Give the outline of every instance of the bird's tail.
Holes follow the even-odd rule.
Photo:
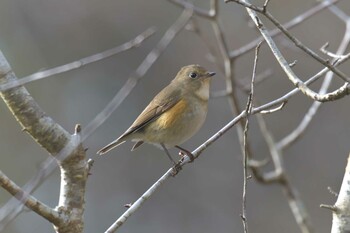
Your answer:
[[[125,142],[126,141],[121,138],[119,138],[114,141],[110,143],[98,151],[97,154],[102,155],[108,152],[118,146]]]

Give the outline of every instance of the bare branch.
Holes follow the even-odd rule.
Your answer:
[[[56,222],[55,227],[62,233],[77,233],[82,232],[84,224],[82,218],[85,203],[84,198],[87,173],[85,155],[85,151],[82,146],[79,135],[71,135],[48,116],[45,113],[34,100],[23,86],[19,86],[0,93],[1,96],[17,120],[37,143],[42,146],[51,154],[56,156],[55,161],[51,156],[48,161],[48,165],[54,168],[56,163],[59,163],[63,176],[61,190],[64,194],[62,199],[64,203],[60,201],[58,208],[58,213],[67,217],[68,221],[64,221]],[[9,203],[10,208],[2,209],[0,223],[0,229],[4,228],[7,223],[21,211],[23,207],[23,203],[27,203],[30,194],[35,187],[31,184],[22,190],[21,197],[14,197],[20,200],[20,204],[11,200]],[[3,54],[0,51],[0,83],[18,80],[15,75]],[[42,177],[38,177],[35,182],[41,181]],[[40,174],[48,174],[43,169]]]
[[[255,80],[255,86],[259,86],[257,85],[260,84],[272,75],[273,73],[271,69],[268,69],[256,75]],[[235,83],[239,89],[247,93],[250,93],[251,83],[246,83],[245,81],[239,80]],[[232,94],[226,91],[228,90],[220,90],[222,91],[218,91],[211,93],[211,98],[217,98],[226,97]],[[246,80],[246,78],[243,78],[243,80]]]
[[[145,31],[132,40],[114,48],[95,54],[67,64],[46,70],[35,73],[17,80],[12,80],[7,82],[0,85],[0,92],[19,86],[23,85],[30,82],[42,79],[48,77],[66,72],[83,67],[83,66],[108,58],[117,54],[139,46],[144,40],[148,38],[155,33],[155,28],[150,28]]]
[[[298,225],[303,233],[308,233],[313,232],[313,228],[308,214],[304,205],[301,199],[298,195],[297,192],[290,182],[285,170],[283,163],[283,158],[281,153],[276,146],[275,142],[272,135],[267,128],[265,121],[262,115],[258,114],[256,115],[260,129],[268,146],[272,159],[275,169],[273,172],[268,173],[262,177],[264,177],[263,182],[270,183],[277,183],[281,185],[291,210]]]
[[[326,8],[338,2],[340,0],[333,0],[329,1],[322,1],[318,4],[301,14],[297,16],[288,22],[282,25],[287,29],[290,29],[298,25],[303,22],[307,19],[311,18],[314,15],[320,12]],[[244,46],[241,47],[235,50],[230,52],[230,55],[231,59],[235,58],[247,53],[255,48],[256,44],[260,42],[259,41],[263,40],[263,39],[262,35]],[[277,27],[276,29],[270,30],[269,33],[271,37],[274,37],[282,33]]]
[[[279,111],[286,105],[287,101],[283,101],[281,105],[275,108],[267,110],[264,110],[259,113],[263,114],[269,114]]]
[[[333,213],[333,217],[332,228],[331,232],[334,233],[343,233],[350,232],[350,154],[349,156],[345,172],[340,190],[338,197],[333,209],[332,208]]]
[[[59,125],[52,120],[39,106],[24,87],[19,87],[14,89],[2,92],[0,92],[0,96],[5,102],[17,120],[27,133],[31,135],[35,141],[47,150],[50,154],[57,154],[70,139],[70,134]],[[0,52],[0,83],[13,82],[17,81],[17,78],[11,68],[1,51]]]
[[[250,16],[263,36],[282,68],[286,73],[295,86],[300,86],[303,90],[305,87],[302,83],[300,79],[296,76],[292,70],[284,68],[286,62],[284,58],[273,41],[271,36],[268,33],[267,29],[266,29],[257,15],[254,11],[261,13],[266,17],[278,28],[299,48],[312,57],[317,61],[323,65],[328,68],[336,74],[342,79],[346,82],[350,82],[350,78],[345,75],[344,73],[337,69],[333,66],[326,60],[325,60],[313,51],[304,45],[295,37],[290,34],[286,28],[275,19],[273,15],[269,13],[266,9],[254,6],[247,0],[226,0],[227,3],[232,1],[244,6],[247,10]],[[304,90],[302,92],[312,98],[312,96],[316,96],[317,99],[317,94],[316,94],[307,88]]]
[[[322,52],[327,55],[333,58],[338,59],[346,57],[346,55],[339,55],[331,52],[327,50],[327,48],[329,45],[328,41],[327,43],[320,48],[321,52]]]
[[[263,9],[266,11],[268,4],[270,0],[265,0],[264,4],[263,5]]]
[[[20,213],[23,209],[23,205],[28,195],[34,191],[57,167],[57,162],[61,161],[70,156],[75,149],[79,146],[81,142],[79,138],[74,135],[72,135],[70,140],[67,144],[55,157],[56,158],[50,157],[48,158],[39,166],[40,168],[36,175],[31,178],[22,188],[24,195],[22,195],[19,203],[15,196],[3,206],[0,210],[0,231]],[[77,178],[81,177],[79,174]]]
[[[335,212],[338,210],[335,206],[332,205],[320,204],[320,208],[324,208]]]
[[[168,0],[171,2],[180,7],[188,9],[192,9],[194,13],[195,14],[201,17],[207,18],[209,19],[213,17],[210,12],[194,6],[192,3],[186,1],[180,0]]]
[[[243,183],[242,204],[242,212],[241,216],[243,224],[243,228],[245,233],[248,233],[248,226],[246,210],[246,203],[247,183],[248,156],[249,150],[247,141],[249,125],[249,117],[253,106],[254,94],[254,85],[257,67],[258,58],[259,50],[261,43],[259,43],[256,48],[254,63],[253,68],[253,72],[251,82],[250,94],[249,94],[247,103],[246,107],[246,111],[247,115],[243,134],[244,153],[243,154]]]
[[[329,8],[332,13],[343,21],[343,22],[348,23],[349,19],[350,20],[349,16],[336,6],[334,5]]]
[[[23,204],[36,213],[51,222],[56,225],[62,222],[67,220],[63,218],[65,216],[60,216],[57,211],[54,210],[45,204],[41,202],[32,196],[27,194],[18,186],[12,181],[1,171],[0,172],[0,186],[6,190],[20,201],[22,201],[22,196],[26,196],[26,199]]]
[[[37,104],[24,87],[17,87],[0,93],[1,96],[14,115],[17,120],[25,130],[28,133],[42,146],[51,154],[56,154],[60,152],[71,139],[70,134],[50,118],[46,114]],[[8,216],[15,216],[23,209],[23,204],[19,204],[15,197],[4,207],[0,210],[0,230],[4,227],[10,218]],[[17,79],[7,61],[0,51],[0,83],[16,81]],[[23,189],[25,195],[22,195],[20,201],[24,203],[27,197],[33,190],[34,186],[31,184],[25,186]],[[56,165],[56,161],[52,158],[49,158],[50,164]],[[37,177],[31,180],[36,183],[41,181],[41,179]],[[44,170],[39,174],[47,174]],[[6,217],[7,221],[3,221]]]
[[[337,99],[342,98],[350,93],[349,88],[350,88],[347,82],[341,87],[335,91],[327,94],[321,95],[313,91],[302,81],[296,75],[292,70],[287,62],[277,47],[275,43],[271,37],[261,21],[255,12],[256,11],[263,13],[267,17],[279,28],[285,33],[288,33],[281,24],[278,23],[277,20],[273,21],[274,19],[272,15],[267,11],[263,12],[262,8],[257,7],[251,4],[246,0],[231,0],[245,6],[248,13],[254,22],[272,51],[275,57],[279,63],[281,67],[287,75],[290,80],[296,87],[300,89],[302,93],[314,100],[322,102],[332,101]],[[328,64],[324,64],[327,68],[331,70],[346,81],[348,78],[341,74],[334,66],[327,63]],[[289,34],[291,40],[295,41],[295,38],[291,39],[292,36]],[[299,41],[298,45],[302,45]],[[309,53],[313,53],[312,51]]]
[[[293,131],[282,139],[277,143],[276,147],[282,150],[293,144],[297,139],[301,137],[307,128],[310,124],[313,118],[316,114],[321,105],[321,102],[315,101],[309,109],[300,123]],[[346,21],[346,30],[344,34],[343,38],[337,50],[337,54],[343,54],[346,50],[350,42],[350,21]],[[320,89],[319,94],[325,94],[329,87],[333,78],[334,73],[328,71]],[[335,60],[342,59],[346,58],[350,54],[343,56],[335,58]],[[327,48],[327,43],[324,47],[322,48]]]
[[[269,108],[273,107],[282,103],[286,101],[291,97],[300,91],[300,89],[296,88],[295,89],[289,92],[283,96],[272,101],[259,107],[254,108],[252,111],[254,113],[263,111]],[[309,85],[315,82],[316,81],[329,71],[328,68],[325,68],[323,69],[313,76],[306,81],[305,80],[305,85]],[[337,61],[334,65],[336,66],[341,64],[350,59],[350,55],[347,55],[346,57]]]

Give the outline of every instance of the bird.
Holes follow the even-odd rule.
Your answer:
[[[208,104],[211,79],[216,73],[208,71],[200,65],[193,64],[182,67],[173,80],[163,89],[159,92],[141,113],[127,130],[119,137],[98,151],[97,154],[102,155],[108,152],[128,140],[136,142],[130,151],[132,151],[141,146],[144,142],[155,145],[163,149],[173,164],[177,164],[170,155],[168,149],[175,147],[180,149],[180,156],[188,155],[191,162],[195,159],[191,152],[179,146],[190,138],[200,129],[204,122],[208,111]]]

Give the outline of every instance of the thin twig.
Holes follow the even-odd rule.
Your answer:
[[[267,128],[267,127],[262,115],[258,114],[256,115],[258,122],[259,126],[269,148],[272,159],[275,168],[272,172],[265,174],[265,180],[269,183],[277,183],[281,185],[291,210],[298,225],[303,233],[308,233],[313,232],[313,228],[311,223],[310,218],[303,203],[296,190],[292,185],[286,173],[283,162],[283,157],[281,153],[277,148],[274,140],[272,135]]]
[[[257,86],[262,83],[273,74],[272,70],[270,69],[266,69],[266,70],[256,75],[255,80],[255,86]],[[249,94],[251,86],[251,84],[244,81],[241,81],[244,80],[246,80],[246,78],[244,78],[241,80],[240,80],[239,80],[235,83],[237,87],[238,88],[244,92],[248,94]],[[210,97],[213,98],[217,98],[226,97],[232,94],[226,90],[220,90],[222,91],[218,91],[211,93]]]
[[[111,49],[109,49],[100,53],[95,54],[70,63],[53,68],[35,73],[17,80],[5,83],[0,85],[0,92],[31,82],[62,73],[77,69],[89,64],[105,59],[120,53],[139,46],[143,41],[151,36],[155,33],[155,28],[150,28],[145,31],[133,39],[123,44]]]
[[[276,146],[279,150],[283,150],[290,146],[300,138],[310,124],[313,118],[316,114],[321,105],[321,102],[315,101],[311,106],[307,112],[298,126],[290,133],[278,142]],[[343,54],[346,50],[349,45],[350,41],[350,21],[346,21],[346,30],[344,34],[343,38],[337,50],[336,54]],[[333,78],[334,72],[327,72],[325,78],[319,91],[319,94],[325,94],[329,87]],[[345,54],[339,58],[343,59],[347,56]],[[334,61],[340,59],[336,57]]]
[[[349,22],[349,16],[343,11],[338,7],[334,5],[331,5],[333,6],[329,6],[331,7],[329,8],[332,13],[344,22],[347,23],[348,20]]]
[[[320,12],[326,8],[338,2],[340,0],[333,0],[329,1],[323,1],[308,10],[301,14],[295,17],[291,20],[283,25],[286,29],[290,29],[296,26]],[[230,52],[230,58],[232,59],[240,56],[247,53],[255,48],[256,44],[264,38],[261,36],[247,44],[235,50]],[[277,27],[276,29],[270,30],[269,33],[271,37],[274,37],[282,33]]]
[[[334,212],[337,212],[338,210],[334,205],[320,204],[320,208],[322,208],[330,210]]]
[[[256,25],[260,31],[266,41],[274,52],[274,54],[278,60],[282,58],[282,55],[277,52],[276,54],[274,49],[277,49],[277,47],[274,43],[271,36],[267,37],[268,33],[261,21],[256,14],[251,11],[258,12],[262,14],[272,22],[276,27],[282,31],[284,35],[288,37],[296,46],[312,57],[317,61],[335,73],[335,74],[346,82],[350,82],[350,78],[346,76],[343,72],[337,69],[333,66],[326,60],[325,60],[316,53],[304,45],[303,45],[301,41],[295,37],[276,19],[274,17],[271,13],[264,8],[261,8],[251,4],[248,0],[225,0],[226,3],[232,1],[244,6],[249,13],[253,21]],[[295,79],[296,75],[294,73],[294,84],[299,80]],[[280,61],[281,66],[285,62],[281,63],[284,59]],[[286,70],[282,67],[286,71]]]
[[[269,46],[273,54],[288,77],[291,82],[298,88],[300,89],[302,93],[314,100],[321,102],[325,102],[332,101],[342,98],[345,96],[350,94],[350,86],[348,82],[333,92],[321,95],[308,88],[306,84],[295,74],[282,54],[269,34],[264,25],[260,19],[257,15],[255,11],[259,12],[263,14],[271,20],[278,28],[282,30],[284,34],[288,34],[289,38],[299,47],[304,49],[309,52],[307,53],[316,59],[344,80],[349,80],[343,73],[327,62],[322,62],[320,57],[309,49],[302,45],[302,43],[288,33],[285,28],[275,20],[271,14],[267,11],[263,11],[263,9],[250,4],[248,0],[226,0],[229,1],[233,1],[242,5],[245,6],[248,13]]]
[[[198,7],[196,7],[191,3],[186,1],[180,0],[168,0],[171,2],[177,5],[187,9],[192,9],[194,13],[195,14],[202,17],[207,18],[209,19],[213,17],[210,12],[202,9]]]
[[[270,114],[281,110],[287,103],[287,101],[283,101],[281,105],[275,108],[267,110],[264,110],[259,113],[263,114]]]
[[[328,46],[329,46],[329,42],[326,42],[320,49],[320,51],[329,56],[330,57],[337,59],[343,58],[347,55],[339,55],[331,52],[327,50]]]
[[[286,94],[270,102],[259,107],[252,109],[253,113],[255,113],[254,111],[260,112],[261,111],[265,111],[263,110],[269,109],[277,105],[281,104],[286,101],[290,98],[296,94],[300,91],[302,91],[298,88],[296,88]],[[309,85],[315,82],[316,81],[329,71],[328,68],[323,68],[323,69],[310,78],[306,81],[305,80],[305,85]],[[350,54],[348,55],[342,59],[338,60],[334,65],[335,66],[339,65],[350,59]]]
[[[248,223],[246,211],[247,185],[247,179],[248,173],[247,175],[248,163],[248,152],[249,154],[247,140],[248,135],[249,123],[249,117],[253,106],[254,96],[254,86],[257,67],[257,65],[259,50],[261,43],[259,43],[256,48],[253,70],[251,82],[250,94],[249,94],[247,103],[246,107],[246,111],[247,115],[243,134],[244,134],[243,140],[245,151],[244,149],[243,158],[243,183],[242,204],[242,212],[241,216],[243,224],[243,228],[245,233],[248,233]]]

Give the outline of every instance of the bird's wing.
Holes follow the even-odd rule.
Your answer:
[[[130,127],[120,138],[124,138],[124,137],[141,129],[158,118],[161,114],[165,112],[171,108],[179,102],[181,95],[181,90],[172,90],[172,89],[170,85],[163,89],[150,103],[143,111]]]

